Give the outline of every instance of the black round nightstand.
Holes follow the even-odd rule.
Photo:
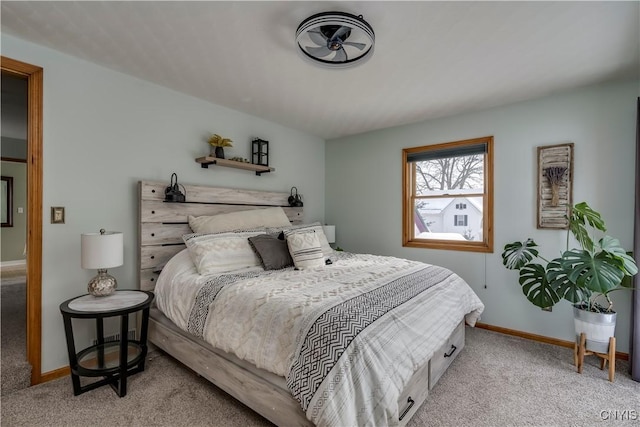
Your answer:
[[[70,299],[62,303],[60,307],[64,322],[74,395],[77,395],[109,383],[120,397],[126,396],[127,376],[143,371],[147,350],[147,334],[149,313],[154,294],[148,291],[128,290],[121,290],[104,297],[96,297],[88,294]],[[96,319],[97,343],[76,353],[71,318]],[[103,320],[106,318],[120,316],[120,340],[105,342]],[[142,319],[139,340],[128,339],[129,314],[142,311]],[[104,377],[104,379],[84,386],[80,386],[80,376],[93,377]]]

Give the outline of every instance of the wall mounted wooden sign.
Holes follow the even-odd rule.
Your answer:
[[[568,217],[572,203],[573,161],[573,142],[563,144],[538,147],[538,171],[537,206],[537,228],[544,229],[567,229],[569,224]]]

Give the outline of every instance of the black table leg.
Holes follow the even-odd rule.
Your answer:
[[[120,356],[119,369],[120,369],[118,389],[117,391],[119,396],[123,398],[126,394],[127,380],[127,376],[128,368],[127,370],[128,348],[128,314],[127,314],[121,316],[120,346]]]
[[[104,335],[103,318],[96,318],[96,328],[97,336],[98,352],[97,350],[98,367],[102,368],[105,366],[104,353]]]
[[[142,359],[139,365],[139,370],[144,371],[147,352],[148,351],[147,338],[149,318],[150,308],[148,307],[143,309],[143,313],[141,325],[141,331],[139,341],[141,345],[142,349]]]
[[[81,392],[80,380],[78,375],[74,374],[73,370],[77,365],[77,358],[75,349],[74,338],[73,334],[71,321],[72,321],[71,317],[63,315],[64,326],[68,352],[70,362],[71,372],[71,378],[73,387],[73,391],[75,396],[79,395],[82,391]]]

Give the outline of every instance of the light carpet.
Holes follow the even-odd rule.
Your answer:
[[[573,352],[569,349],[529,341],[484,330],[467,328],[467,346],[431,392],[426,402],[410,422],[408,426],[549,426],[640,425],[640,384],[630,379],[627,363],[618,362],[615,383],[607,382],[607,371],[600,371],[596,357],[587,357],[583,374],[577,374],[573,365]],[[129,378],[127,396],[119,399],[108,385],[74,398],[68,377],[18,391],[2,398],[1,426],[266,426],[270,423],[161,352],[157,351],[151,354],[145,371]]]
[[[0,350],[1,392],[2,396],[20,389],[30,386],[31,366],[27,361],[26,350],[26,277],[24,271],[7,271],[3,270],[1,274],[0,291],[1,309],[0,326],[1,331]]]

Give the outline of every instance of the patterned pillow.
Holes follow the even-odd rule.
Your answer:
[[[203,275],[227,273],[236,270],[252,267],[261,267],[260,260],[249,243],[248,238],[265,233],[261,231],[254,231],[250,232],[244,232],[209,234],[187,234],[182,237],[188,249],[192,260],[199,274]]]
[[[294,265],[291,255],[290,255],[286,241],[281,240],[271,235],[263,234],[247,238],[249,242],[260,259],[263,267],[266,270],[276,270],[290,267]]]
[[[317,233],[312,231],[286,230],[285,233],[287,244],[295,266],[298,269],[315,268],[324,266],[325,262],[322,250]]]
[[[290,232],[295,231],[306,232],[304,231],[315,232],[321,247],[324,258],[327,259],[331,257],[334,253],[334,251],[329,244],[327,239],[324,233],[324,231],[320,222],[313,222],[315,223],[300,225],[293,225],[286,227],[267,227],[267,233],[277,235],[281,232]]]

